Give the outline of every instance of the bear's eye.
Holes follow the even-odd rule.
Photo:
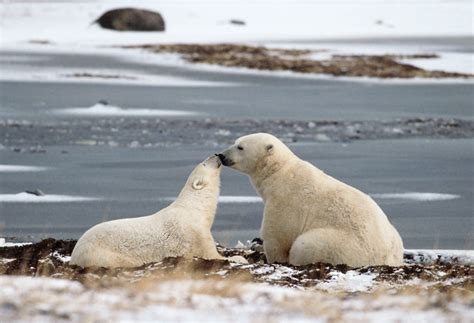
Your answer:
[[[237,148],[239,150],[244,150],[244,148],[243,147],[239,145]]]

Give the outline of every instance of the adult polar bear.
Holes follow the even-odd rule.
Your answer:
[[[265,203],[261,233],[264,243],[264,251],[269,262],[289,263],[295,265],[303,265],[318,262],[355,266],[374,265],[398,265],[402,263],[403,255],[403,244],[397,230],[392,226],[379,206],[366,194],[325,174],[313,165],[300,159],[282,142],[270,134],[259,133],[245,136],[237,139],[234,145],[218,155],[223,164],[249,175],[253,184]]]
[[[216,156],[212,156],[197,166],[190,175],[184,187],[177,198],[171,205],[152,215],[143,217],[123,219],[106,222],[97,225],[88,230],[78,241],[72,253],[70,263],[84,267],[96,266],[107,267],[133,267],[152,262],[156,262],[168,257],[198,257],[208,259],[224,259],[218,252],[210,231],[213,223],[219,194],[221,163]]]

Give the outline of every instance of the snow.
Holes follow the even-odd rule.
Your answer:
[[[265,278],[271,281],[272,280],[279,280],[283,278],[290,277],[294,274],[296,274],[300,272],[297,270],[295,270],[285,266],[278,266],[274,268],[274,271],[269,275]]]
[[[448,262],[452,262],[455,258],[457,262],[467,265],[474,265],[474,250],[445,250],[411,249],[407,249],[404,251],[405,257],[410,256],[413,260],[409,263],[427,264],[431,264],[437,261]]]
[[[186,116],[195,115],[195,112],[176,110],[150,109],[128,108],[127,109],[116,106],[108,105],[98,103],[90,107],[67,108],[59,110],[58,113],[65,114],[79,115],[98,116],[115,116],[119,117],[132,116],[152,117],[161,116]]]
[[[0,173],[20,172],[33,172],[44,171],[48,169],[47,167],[32,166],[22,165],[12,165],[0,164]]]
[[[214,42],[288,40],[378,37],[452,36],[466,36],[471,34],[471,1],[449,1],[433,0],[429,1],[367,0],[351,1],[350,5],[344,1],[329,1],[297,2],[286,0],[261,1],[257,2],[251,1],[228,0],[207,2],[171,1],[118,0],[113,2],[100,1],[42,2],[3,1],[1,8],[2,47],[6,48],[33,40],[46,40],[56,44],[78,47],[85,45],[105,46],[118,44],[152,42],[168,43],[173,42]],[[139,7],[162,12],[166,23],[166,32],[119,32],[102,29],[97,25],[91,23],[107,10],[127,6]],[[246,21],[246,26],[236,26],[228,23],[232,18]]]
[[[391,322],[434,321],[438,322],[469,321],[474,313],[474,309],[465,301],[455,294],[440,308],[436,294],[409,292],[395,294],[394,286],[383,288],[377,293],[355,292],[349,297],[337,291],[333,292],[317,290],[299,290],[282,287],[234,281],[198,280],[184,279],[160,281],[151,280],[141,284],[121,287],[90,289],[75,281],[38,277],[0,276],[0,317],[6,321],[56,321],[61,318],[70,321],[156,321],[175,321],[186,322],[207,321],[230,322],[256,322],[260,321],[283,322],[291,321],[306,322],[315,322],[338,321]],[[364,279],[365,283],[355,284],[352,290],[365,290],[370,280],[366,274],[367,278],[356,277],[360,283]],[[345,279],[351,275],[344,274]]]
[[[6,239],[4,238],[0,238],[0,247],[14,247],[28,245],[33,243],[30,242],[17,243],[13,242],[6,242]]]
[[[261,197],[255,196],[219,196],[218,201],[220,203],[261,203],[262,201]]]
[[[213,87],[234,86],[239,84],[235,83],[215,82],[184,78],[166,75],[150,74],[143,72],[124,70],[95,69],[83,68],[54,68],[35,65],[35,66],[26,65],[22,66],[15,64],[8,64],[8,62],[3,62],[1,66],[2,70],[0,77],[0,81],[15,81],[30,82],[34,81],[49,82],[74,83],[111,84],[120,84],[141,86],[144,85],[160,87]],[[121,50],[109,51],[112,53],[122,52]]]
[[[336,291],[359,292],[365,292],[369,290],[373,287],[374,280],[378,275],[369,273],[367,274],[362,274],[355,271],[348,271],[345,273],[334,271],[330,273],[331,279],[328,281],[323,282],[317,285],[316,288],[317,289],[334,292]]]
[[[71,256],[67,256],[61,255],[58,251],[54,251],[52,254],[52,258],[53,257],[65,263],[67,263],[71,260]]]
[[[193,322],[199,321],[244,322],[266,321],[277,322],[297,321],[303,322],[351,321],[376,322],[393,321],[400,322],[425,321],[448,322],[473,320],[474,311],[471,294],[465,292],[471,276],[461,273],[453,279],[447,276],[452,270],[465,272],[469,267],[460,268],[453,260],[455,256],[474,256],[474,250],[409,250],[405,251],[426,258],[416,258],[412,264],[396,269],[387,277],[383,270],[378,274],[371,268],[356,269],[345,272],[332,268],[324,280],[308,270],[277,264],[233,264],[228,266],[203,269],[202,273],[173,271],[169,266],[151,265],[129,272],[125,271],[118,275],[94,272],[85,273],[82,279],[67,270],[62,274],[60,270],[52,275],[57,278],[0,275],[0,316],[2,321],[51,321],[66,320],[75,322],[86,321],[154,321],[170,321]],[[454,265],[435,268],[428,265],[425,269],[427,276],[419,274],[417,270],[429,255],[442,255]],[[55,251],[48,256],[67,263],[70,258]],[[418,273],[412,277],[397,279],[410,268]],[[13,259],[0,259],[0,269]],[[325,266],[314,269],[327,273],[330,267]],[[245,275],[232,275],[246,272],[253,276],[253,282]],[[61,279],[69,276],[71,280]]]
[[[379,199],[398,199],[402,200],[421,201],[443,201],[455,199],[460,198],[459,195],[440,193],[418,192],[406,192],[404,193],[394,193],[374,194],[370,195],[374,198]]]
[[[137,321],[150,320],[191,322],[212,320],[222,322],[245,322],[267,319],[277,322],[284,322],[290,319],[296,319],[310,322],[309,318],[302,312],[280,308],[276,305],[299,293],[292,290],[263,285],[224,283],[188,280],[166,281],[162,283],[151,282],[140,289],[136,288],[129,291],[123,288],[88,290],[78,282],[47,278],[15,277],[0,276],[0,305],[11,304],[16,308],[25,308],[20,315],[36,319],[48,317],[52,319],[65,316],[75,321],[91,320],[96,321]],[[8,306],[0,306],[0,317],[7,319],[9,313]]]
[[[401,0],[385,0],[327,1],[297,2],[286,0],[243,1],[225,0],[217,2],[145,1],[118,0],[113,2],[103,1],[38,2],[24,1],[3,1],[0,6],[0,46],[3,51],[36,51],[97,54],[121,51],[123,57],[132,56],[143,65],[151,54],[146,55],[139,51],[138,59],[128,51],[113,46],[149,43],[197,43],[240,42],[279,47],[329,49],[314,56],[320,60],[334,54],[438,53],[442,58],[407,60],[403,62],[429,69],[472,73],[474,56],[469,52],[444,47],[440,45],[428,45],[431,37],[472,37],[472,0],[443,1],[439,0],[418,1]],[[166,76],[156,76],[118,71],[129,79],[79,78],[64,77],[62,71],[48,72],[28,69],[17,72],[15,68],[5,69],[3,63],[24,60],[7,55],[2,61],[2,79],[57,81],[136,84],[154,84],[158,86],[213,86],[212,82],[201,82],[197,80],[173,79]],[[127,6],[156,10],[163,14],[167,28],[165,32],[120,32],[103,29],[91,23],[107,10]],[[418,37],[425,41],[411,41],[410,46],[372,41],[376,39],[389,39],[412,40]],[[175,59],[171,54],[162,56],[162,64],[169,65]],[[236,26],[229,23],[231,19],[245,20],[246,26]],[[436,82],[453,81],[457,82],[470,81],[461,79],[451,80],[441,79]],[[398,80],[398,82],[428,82],[424,80]],[[333,78],[332,79],[352,81],[357,78]],[[279,72],[268,72],[272,75],[289,75]],[[39,45],[31,40],[50,42]],[[33,55],[26,59],[37,60]],[[213,68],[230,71],[223,67]],[[251,71],[255,73],[266,73],[261,71]],[[360,78],[366,82],[372,79]]]
[[[38,196],[24,192],[16,194],[0,194],[0,203],[48,203],[55,202],[59,203],[66,202],[79,202],[99,200],[97,198],[79,196],[59,195],[50,195],[50,194],[43,196]]]
[[[222,195],[218,197],[218,203],[225,203],[223,204],[232,203],[262,203],[262,199],[260,197],[256,196],[228,196]],[[162,197],[164,198],[160,198],[160,200],[169,202],[173,201],[177,198],[175,197]]]
[[[406,59],[400,60],[401,62],[413,65],[426,70],[441,70],[453,72],[466,73],[474,74],[474,55],[470,54],[462,53],[458,53],[442,52],[437,54],[440,55],[440,58],[422,59]]]

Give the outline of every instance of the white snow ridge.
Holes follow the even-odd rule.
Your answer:
[[[194,112],[178,110],[147,109],[142,109],[130,108],[128,109],[115,106],[98,103],[90,107],[85,107],[69,108],[60,110],[59,113],[65,114],[78,115],[103,116],[117,116],[121,117],[130,116],[148,116],[152,117],[161,116],[186,116],[193,115],[197,114]]]
[[[442,201],[456,199],[462,196],[451,194],[440,193],[420,192],[406,192],[404,193],[395,193],[375,194],[371,194],[372,197],[378,199],[395,199],[402,200],[423,201]]]
[[[4,173],[23,172],[32,172],[43,171],[49,169],[46,167],[33,166],[21,165],[11,165],[1,164],[0,167],[0,173]]]
[[[219,196],[218,201],[220,203],[259,203],[263,202],[261,198],[257,196]]]
[[[263,202],[261,198],[257,196],[219,196],[218,199],[218,203],[226,203],[224,204],[231,203],[261,203]],[[159,200],[166,201],[173,201],[177,198],[175,197],[164,197]]]
[[[51,195],[39,196],[31,194],[24,192],[16,194],[0,194],[0,203],[32,203],[55,202],[78,202],[98,200],[96,198],[78,196],[58,195]]]

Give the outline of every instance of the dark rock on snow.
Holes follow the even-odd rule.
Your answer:
[[[245,21],[237,19],[232,19],[228,22],[230,22],[230,24],[242,26],[246,25]]]
[[[26,193],[37,196],[45,196],[45,193],[39,189],[34,189],[36,190],[26,190],[25,193]]]
[[[106,12],[95,21],[97,23],[103,28],[121,31],[165,31],[165,23],[163,18],[160,13],[147,10],[131,8],[121,8],[112,10]]]

